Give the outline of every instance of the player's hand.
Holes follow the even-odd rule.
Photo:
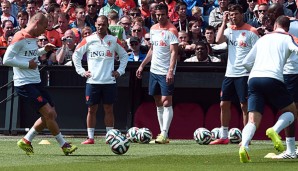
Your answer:
[[[140,78],[141,80],[142,76],[143,67],[140,66],[136,72],[136,76],[139,80]]]
[[[229,21],[229,11],[224,11],[223,16],[223,25],[226,25]]]
[[[54,48],[56,47],[56,46],[50,43],[47,43],[44,48],[45,48],[45,51],[48,52]]]
[[[86,78],[90,78],[92,76],[90,71],[85,71],[84,76]]]
[[[169,86],[171,84],[174,83],[174,76],[173,71],[168,71],[166,78],[166,81]]]
[[[36,69],[38,65],[36,61],[35,62],[36,58],[34,58],[30,60],[29,63],[29,69]]]
[[[117,71],[112,71],[112,76],[116,78],[120,77],[120,73]]]

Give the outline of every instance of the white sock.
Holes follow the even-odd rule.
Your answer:
[[[282,114],[278,119],[278,120],[274,126],[272,127],[274,130],[275,131],[279,134],[281,131],[282,130],[287,127],[292,123],[293,123],[294,119],[294,115],[290,112],[286,112]]]
[[[61,132],[55,136],[56,139],[60,146],[61,147],[66,143],[65,139],[64,139],[62,134],[61,133]]]
[[[168,133],[169,129],[173,116],[173,110],[172,106],[168,106],[170,107],[164,107],[163,120],[163,128],[161,132],[162,135],[166,137],[168,137]]]
[[[164,107],[162,106],[157,106],[157,115],[160,128],[161,133],[163,130],[163,117]]]
[[[106,132],[111,131],[109,130],[114,129],[114,127],[106,127]]]
[[[95,128],[87,128],[88,138],[90,139],[94,139],[94,136]]]
[[[30,142],[32,142],[33,138],[39,133],[35,130],[36,129],[32,127],[25,136],[24,138]]]
[[[253,135],[254,136],[256,129],[256,128],[255,124],[254,124],[250,122],[248,122],[245,126],[242,131],[242,144],[240,144],[244,147],[248,148],[249,143],[252,139]]]
[[[220,129],[220,138],[227,139],[228,137],[228,127],[221,126]]]
[[[294,154],[295,152],[296,147],[295,144],[295,137],[286,137],[286,144],[287,148],[286,153],[289,154]]]

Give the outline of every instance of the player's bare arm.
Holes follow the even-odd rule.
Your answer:
[[[216,43],[219,44],[220,44],[226,41],[226,39],[224,35],[224,31],[229,20],[229,12],[227,11],[225,11],[223,15],[223,21],[221,26],[218,30],[218,32],[216,38]]]
[[[174,81],[174,69],[176,64],[178,51],[178,44],[173,44],[171,45],[170,46],[171,56],[169,69],[166,77],[166,81],[168,84],[172,84]]]
[[[142,72],[145,65],[146,65],[151,61],[152,57],[153,48],[152,45],[148,52],[145,59],[143,61],[140,65],[137,71],[136,72],[136,77],[139,79],[143,78],[142,77]]]

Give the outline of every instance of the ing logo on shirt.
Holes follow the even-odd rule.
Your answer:
[[[29,50],[24,52],[24,56],[37,56],[37,50]]]
[[[167,46],[166,42],[162,40],[158,41],[152,41],[152,44],[155,46],[160,46],[164,47]]]
[[[91,58],[98,57],[102,57],[106,56],[109,57],[113,57],[113,53],[109,50],[107,50],[106,53],[103,51],[96,51],[90,52],[90,56]]]

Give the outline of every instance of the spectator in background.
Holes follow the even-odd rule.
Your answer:
[[[97,14],[98,9],[97,9],[98,7],[95,0],[87,0],[86,7],[87,5],[86,21],[86,22],[91,24],[91,25],[95,26],[95,23],[98,16]]]
[[[176,8],[178,15],[178,21],[174,22],[173,23],[175,27],[176,27],[178,31],[182,31],[182,30],[187,32],[187,34],[189,30],[188,29],[188,25],[190,20],[187,16],[186,11],[187,7],[185,3],[183,2],[178,2],[176,6]]]
[[[106,5],[100,9],[99,15],[103,15],[107,16],[109,13],[109,12],[113,10],[114,11],[118,13],[119,18],[121,18],[123,15],[123,11],[120,7],[115,4],[116,0],[108,0]]]
[[[111,12],[109,13],[107,19],[108,17],[109,26],[110,27],[108,27],[111,33],[111,35],[115,36],[116,37],[120,40],[126,40],[126,36],[124,28],[120,25],[117,25],[119,19],[118,16],[117,12],[113,11],[109,11]]]
[[[11,10],[11,3],[8,1],[4,1],[2,2],[1,3],[1,7],[2,11],[1,20],[2,24],[5,20],[9,20],[12,21],[13,25],[13,27],[17,27],[18,26],[17,19],[13,16],[10,14]]]
[[[128,16],[125,16],[121,17],[121,18],[119,22],[119,26],[120,25],[124,28],[126,36],[126,38],[130,37],[131,35],[131,23],[132,25],[131,20],[132,19]]]
[[[212,54],[210,47],[208,44],[209,43],[199,42],[198,42],[195,48],[195,55],[192,56],[184,61],[185,62],[205,62],[209,63],[216,62],[220,62],[220,59],[219,59],[215,57],[210,56],[210,54]]]
[[[82,38],[84,38],[92,34],[92,29],[90,27],[86,26],[82,29]]]
[[[55,3],[51,4],[48,8],[47,13],[52,15],[54,18],[53,23],[54,29],[57,29],[59,27],[58,18],[59,14],[61,14],[61,12],[60,5],[59,5]]]
[[[26,7],[26,11],[27,11],[29,15],[29,19],[37,13],[38,7],[37,9],[37,4],[35,0],[28,0],[27,3]]]
[[[63,65],[72,66],[72,56],[76,46],[75,43],[75,36],[73,31],[71,30],[67,30],[62,38],[62,47],[58,49],[57,48],[56,55],[56,59],[58,63],[58,64]]]
[[[2,26],[3,30],[3,34],[0,38],[0,47],[8,47],[8,40],[9,34],[13,33],[13,24],[11,20],[5,20],[4,22],[3,20]],[[3,59],[3,56],[6,51],[6,49],[0,49],[0,55]]]
[[[267,15],[268,5],[266,4],[262,4],[258,5],[258,10],[257,8],[258,16],[259,17],[255,17],[247,22],[247,24],[249,24],[254,27],[257,28],[258,28],[262,26],[262,22],[264,18],[265,19],[264,17],[268,17]]]
[[[209,25],[215,27],[216,29],[216,30],[221,26],[223,18],[223,13],[228,10],[228,0],[220,0],[218,1],[219,3],[219,7],[217,7],[210,12],[209,21]]]
[[[208,24],[205,20],[204,22],[204,18],[202,16],[202,11],[200,7],[195,6],[192,10],[192,20],[194,20],[201,21],[200,28],[201,26],[201,31],[203,31]]]
[[[149,27],[148,29],[145,25],[144,19],[141,17],[135,17],[132,21],[132,28],[134,25],[138,25],[142,27],[142,34],[145,35],[148,31],[149,33]]]
[[[144,19],[149,18],[150,14],[149,5],[147,0],[141,0],[141,4],[139,8],[141,12],[142,16]]]
[[[146,27],[151,28],[151,26],[157,23],[157,19],[155,13],[155,8],[158,4],[154,2],[152,2],[149,6],[150,15],[148,19],[144,21],[146,22],[145,25]]]
[[[151,48],[150,37],[150,33],[146,33],[144,36],[145,44],[148,48],[149,50]]]
[[[141,10],[139,8],[135,7],[136,8],[132,8],[129,12],[129,14],[132,20],[137,17],[140,17],[141,15]]]
[[[295,0],[288,0],[285,4],[284,3],[285,7],[291,10],[294,15],[297,9],[297,6]]]
[[[40,65],[53,65],[51,64],[56,63],[55,53],[53,53],[53,50],[48,51],[46,54],[40,55],[38,58],[39,63],[40,61]],[[46,36],[42,34],[38,37],[38,41],[37,43],[39,48],[41,48],[45,47],[46,44],[49,43],[49,42]]]
[[[22,11],[18,12],[18,13],[17,17],[19,25],[16,27],[14,27],[13,32],[15,33],[21,30],[22,29],[26,28],[28,21],[28,17],[29,17],[27,12],[25,11]]]
[[[62,38],[63,37],[65,32],[69,29],[70,29],[69,24],[68,26],[69,20],[69,15],[65,13],[60,13],[58,16],[58,21],[59,27],[55,30],[60,34],[60,38]]]
[[[54,17],[50,14],[45,14],[46,19],[47,17],[48,23],[45,33],[46,38],[47,36],[47,41],[52,44],[56,46],[57,47],[61,47],[62,45],[61,38],[59,32],[57,30],[53,29],[53,26],[54,22],[53,24]]]
[[[257,0],[247,0],[248,7],[246,12],[244,14],[244,22],[249,23],[247,22],[253,19],[253,18],[257,18],[257,15],[256,17],[254,11],[256,4],[257,6]]]
[[[139,25],[134,25],[131,30],[132,30],[132,35],[130,36],[134,37],[138,37],[142,46],[145,46],[146,45],[144,39],[142,31],[142,27]],[[127,43],[129,47],[129,49],[131,49],[130,44],[130,39],[131,38],[127,39]]]
[[[146,56],[146,53],[142,53],[141,49],[139,48],[141,47],[140,40],[138,37],[131,37],[130,40],[130,44],[131,52],[129,56],[128,57],[128,61],[133,62],[140,62],[144,60]]]
[[[176,14],[175,8],[177,3],[176,0],[165,0],[165,3],[168,7],[168,15],[171,22],[179,21],[178,20],[179,18],[177,12]]]
[[[90,23],[89,23],[86,21],[85,10],[82,6],[78,6],[75,8],[76,20],[69,25],[70,28],[75,28],[78,32],[79,34],[80,35],[75,37],[79,37],[79,41],[81,39],[80,37],[82,29],[86,26],[90,27],[92,30],[92,32],[95,32],[96,30],[95,26]]]
[[[194,20],[189,22],[189,29],[188,27],[189,33],[188,31],[189,37],[189,43],[191,44],[195,44],[200,41],[203,41],[201,40],[205,39],[202,34],[201,29],[202,21],[200,17],[199,20]]]
[[[56,3],[56,0],[44,0],[43,3],[43,4],[40,9],[41,12],[46,13],[47,13],[48,9],[49,8],[51,4]]]
[[[135,0],[116,0],[115,4],[122,9],[124,14],[127,15],[130,11],[132,9],[136,7],[136,5],[134,1]]]
[[[18,12],[25,11],[26,11],[26,0],[13,0],[15,1],[11,1],[11,12],[10,14],[16,18],[17,18],[17,16]]]
[[[71,0],[62,0],[61,5],[60,3],[61,7],[61,12],[65,13],[69,15],[69,23],[67,24],[74,22],[76,18],[75,17],[75,10],[76,4],[72,3]]]
[[[207,42],[211,47],[213,52],[217,52],[218,51],[220,53],[225,53],[227,49],[227,43],[225,42],[218,44],[215,42],[215,35],[216,31],[214,27],[212,26],[207,26],[205,30],[205,35],[204,33]]]
[[[285,1],[283,0],[271,0],[273,4],[276,3],[278,3],[283,6],[284,15],[288,16],[289,17],[293,17],[294,16],[292,11],[290,9],[286,8],[286,6],[284,4]]]
[[[178,34],[178,38],[179,42],[178,46],[179,54],[179,61],[183,61],[187,58],[188,58],[195,53],[195,44],[191,44],[191,42],[189,40],[189,34],[184,31],[179,31]]]
[[[201,0],[182,0],[186,5],[187,9],[186,7],[186,12],[187,16],[191,16],[191,11],[193,7],[198,6],[202,7],[203,3],[203,1]]]

